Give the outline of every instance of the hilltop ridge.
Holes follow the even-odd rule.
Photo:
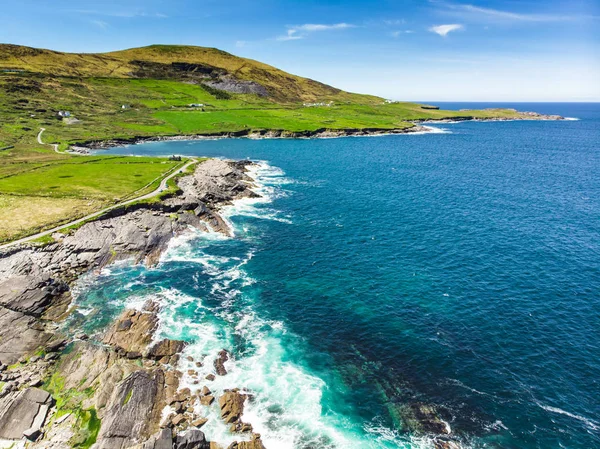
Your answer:
[[[239,57],[215,48],[179,45],[156,45],[102,53],[68,53],[8,44],[0,44],[0,70],[19,70],[53,76],[76,77],[97,77],[135,79],[164,79],[213,84],[227,88],[227,83],[236,82],[240,83],[237,93],[258,93],[277,102],[290,102],[326,100],[361,100],[365,102],[382,101],[377,97],[348,93],[320,82],[290,74],[274,67],[251,59]],[[246,92],[243,88],[244,83],[248,88]]]

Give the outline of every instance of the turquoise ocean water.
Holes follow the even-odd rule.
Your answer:
[[[93,333],[126,307],[137,307],[151,297],[163,306],[159,336],[189,340],[186,353],[205,360],[208,373],[216,352],[225,347],[236,357],[226,365],[230,373],[214,382],[211,389],[246,388],[255,395],[245,414],[269,449],[368,448],[429,448],[430,437],[413,432],[407,406],[418,402],[434,406],[466,448],[600,448],[600,104],[516,104],[518,108],[579,118],[562,122],[519,122],[438,124],[436,134],[306,140],[227,140],[152,143],[109,150],[113,153],[155,155],[179,154],[260,160],[253,172],[264,199],[240,201],[223,212],[235,229],[235,238],[194,232],[174,240],[156,268],[120,264],[84,278],[77,287],[78,322]],[[210,438],[226,444],[233,440],[217,417],[216,407],[204,411],[211,419],[203,429]],[[456,109],[469,105],[441,104]]]

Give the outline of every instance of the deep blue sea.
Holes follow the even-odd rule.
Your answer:
[[[200,373],[211,371],[214,355],[224,347],[236,357],[226,365],[230,373],[209,385],[213,391],[236,387],[249,389],[255,397],[244,414],[269,449],[390,448],[432,448],[431,437],[415,431],[411,417],[411,403],[432,405],[452,429],[451,436],[469,448],[600,449],[600,104],[509,104],[519,109],[558,114],[580,120],[561,121],[469,122],[433,125],[443,132],[433,134],[308,140],[228,140],[152,143],[109,150],[121,154],[165,155],[173,154],[252,159],[261,162],[253,172],[264,199],[240,201],[223,212],[235,229],[235,238],[195,232],[176,238],[156,268],[119,264],[81,281],[76,299],[88,330],[93,331],[127,307],[139,307],[150,297],[162,305],[160,335],[190,341],[186,352],[206,362]],[[216,405],[204,411],[211,419],[203,429],[209,438],[226,444],[234,439],[218,418]],[[443,108],[486,107],[498,104],[440,104]],[[194,365],[184,360],[184,372]]]

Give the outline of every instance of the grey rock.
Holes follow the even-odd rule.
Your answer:
[[[206,82],[206,84],[216,89],[228,92],[242,94],[255,94],[262,97],[267,97],[269,94],[267,89],[260,84],[252,81],[241,80],[231,77],[224,77],[217,81]]]
[[[7,364],[14,364],[20,357],[37,349],[41,345],[43,345],[53,336],[36,326],[37,321],[35,317],[19,312],[0,307],[0,359]]]
[[[25,431],[36,428],[41,428],[45,419],[50,405],[52,401],[50,394],[37,388],[29,388],[18,392],[11,392],[0,400],[0,439],[14,440],[18,440],[22,438]]]
[[[197,429],[188,430],[188,431],[181,435],[178,435],[175,442],[174,449],[210,449],[210,443],[206,441],[205,436],[203,432]]]
[[[164,339],[151,346],[147,352],[147,357],[158,360],[164,357],[170,357],[175,355],[181,352],[184,348],[186,344],[184,341]]]
[[[134,372],[119,384],[104,416],[98,439],[101,443],[98,447],[105,448],[115,448],[122,447],[126,444],[133,445],[135,441],[143,440],[149,437],[153,432],[152,424],[159,421],[164,402],[162,396],[164,389],[164,373],[160,370],[149,372],[140,370]]]
[[[155,435],[142,445],[142,449],[173,449],[173,434],[171,428],[165,428]]]

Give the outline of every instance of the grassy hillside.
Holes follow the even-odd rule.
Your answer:
[[[51,146],[38,144],[36,138],[41,127],[45,128],[44,142],[58,144],[61,151],[82,142],[124,138],[272,130],[307,132],[323,129],[402,129],[414,126],[413,120],[461,117],[518,117],[512,110],[444,112],[412,103],[386,103],[382,98],[349,93],[315,81],[289,74],[268,65],[211,48],[159,45],[101,54],[72,54],[12,45],[0,45],[0,230],[0,241],[12,239],[94,211],[140,192],[173,168],[172,162],[162,160],[100,156],[88,157],[55,152]],[[58,111],[70,111],[70,117],[62,118],[57,116]]]
[[[100,54],[75,54],[11,45],[0,45],[0,70],[23,70],[30,72],[62,77],[95,77],[175,79],[202,82],[224,76],[230,76],[240,80],[255,82],[266,88],[270,98],[279,102],[346,100],[379,101],[376,97],[349,94],[333,87],[308,79],[289,74],[271,66],[249,59],[238,57],[217,49],[200,47],[168,45],[158,45]]]

